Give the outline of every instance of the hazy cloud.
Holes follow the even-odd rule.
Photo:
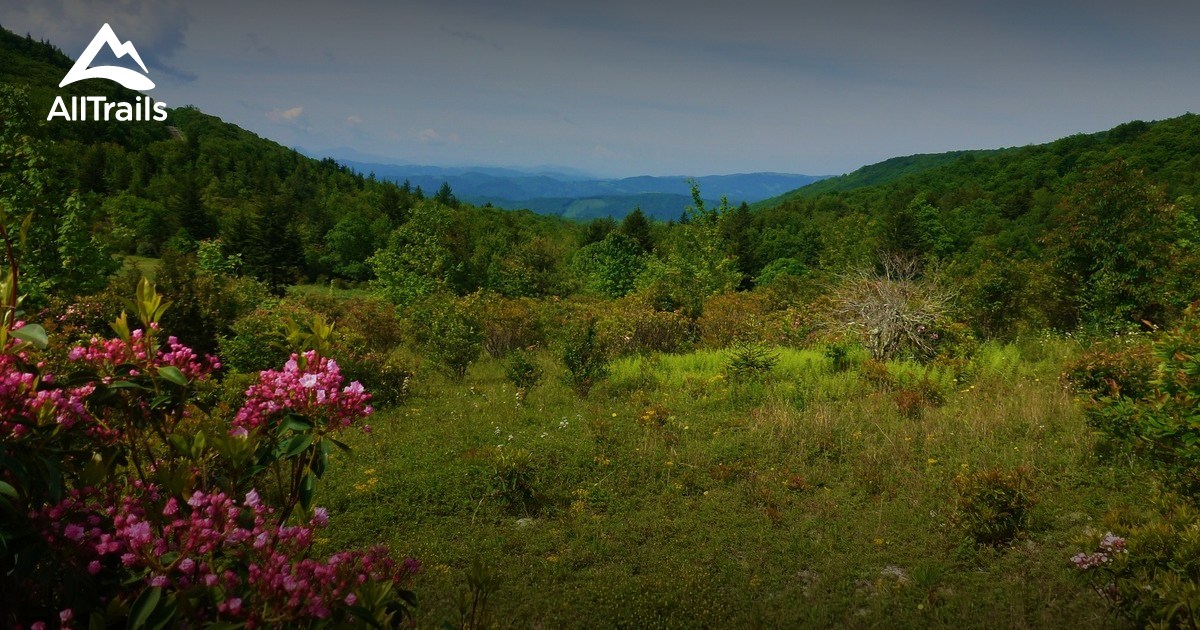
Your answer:
[[[196,78],[192,71],[180,67],[172,59],[184,46],[190,17],[182,0],[0,0],[0,13],[3,17],[3,26],[19,33],[27,32],[50,40],[72,58],[77,58],[103,23],[109,23],[122,41],[133,41],[152,74],[157,70],[187,82]]]
[[[300,117],[303,113],[304,108],[300,106],[290,108],[281,110],[278,109],[269,111],[266,115],[268,119],[274,122],[279,122],[284,121],[289,122],[294,121]]]

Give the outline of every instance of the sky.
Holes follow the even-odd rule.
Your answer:
[[[46,39],[76,58],[103,23],[109,22],[121,40],[133,41],[157,86],[150,94],[173,107],[190,104],[275,141],[312,152],[398,163],[571,168],[602,176],[719,174],[763,171],[834,175],[899,155],[1038,143],[1081,132],[1100,131],[1130,120],[1157,120],[1200,110],[1200,4],[1192,0],[1011,0],[1002,2],[888,0],[790,1],[490,0],[292,2],[141,0],[0,0],[0,26]]]

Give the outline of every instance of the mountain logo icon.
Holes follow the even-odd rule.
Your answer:
[[[148,71],[137,50],[131,41],[122,43],[107,22],[100,29],[79,58],[59,84],[60,88],[72,83],[85,79],[100,78],[114,81],[131,90],[149,90],[155,87],[155,83],[146,76],[131,69],[117,66],[103,66],[89,67],[103,46],[107,45],[117,58],[129,55],[141,68],[144,73]]]

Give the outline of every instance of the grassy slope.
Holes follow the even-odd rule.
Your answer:
[[[355,451],[339,460],[322,495],[334,516],[331,543],[365,545],[381,540],[422,559],[427,570],[417,581],[422,628],[457,619],[465,571],[477,557],[500,579],[488,607],[498,627],[894,626],[1015,627],[1091,626],[1103,623],[1104,610],[1097,596],[1071,579],[1067,560],[1074,550],[1070,540],[1111,505],[1130,501],[1144,490],[1132,472],[1092,462],[1090,432],[1056,380],[1065,345],[1031,343],[1022,348],[990,348],[972,363],[973,381],[955,382],[951,371],[928,374],[948,394],[946,403],[916,419],[901,417],[891,394],[853,372],[835,373],[819,350],[785,351],[773,379],[765,385],[732,386],[719,375],[724,356],[711,352],[617,362],[610,383],[583,402],[554,380],[535,389],[521,409],[494,360],[475,366],[464,385],[432,380],[406,407],[379,413],[371,436],[353,436]],[[954,506],[956,475],[983,467],[1033,466],[1040,498],[1030,536],[1007,549],[980,551],[963,543],[946,524]],[[493,454],[514,449],[530,452],[543,498],[540,509],[507,506],[493,496]],[[655,403],[674,413],[664,428],[646,428],[637,421]],[[893,364],[890,371],[903,382],[924,377],[923,367]]]

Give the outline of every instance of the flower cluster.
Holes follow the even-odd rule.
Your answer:
[[[190,348],[182,344],[173,336],[168,337],[166,348],[155,350],[151,361],[151,348],[145,333],[141,328],[130,332],[130,341],[117,338],[104,340],[96,337],[92,338],[87,345],[73,348],[67,358],[74,362],[80,362],[102,371],[116,366],[128,364],[149,365],[156,367],[171,366],[176,367],[189,379],[204,379],[221,367],[219,360],[211,355],[201,357]],[[157,324],[152,324],[153,329],[157,330]]]
[[[246,390],[246,400],[233,421],[235,434],[257,428],[291,413],[307,417],[324,419],[327,429],[336,430],[349,426],[353,421],[371,414],[370,396],[357,380],[343,386],[344,379],[336,362],[309,350],[303,356],[293,354],[282,370],[267,370],[260,373],[260,380]]]
[[[1100,540],[1097,551],[1090,553],[1079,553],[1072,557],[1071,561],[1077,570],[1084,571],[1109,563],[1116,554],[1127,553],[1125,539],[1109,532]]]
[[[33,425],[54,423],[67,428],[91,418],[83,404],[83,400],[93,389],[91,385],[60,389],[40,387],[54,382],[50,374],[39,375],[23,367],[20,355],[0,354],[0,438],[6,437],[19,438],[28,432]]]
[[[260,626],[264,622],[328,620],[339,606],[353,606],[360,596],[356,593],[369,582],[400,584],[420,568],[411,558],[399,564],[389,557],[386,548],[377,547],[365,552],[340,551],[323,560],[306,557],[313,542],[313,529],[327,524],[328,516],[324,509],[316,508],[307,526],[277,525],[271,517],[273,512],[252,489],[240,503],[223,493],[194,492],[184,504],[171,496],[163,503],[161,493],[151,485],[137,484],[134,491],[114,500],[115,492],[75,492],[61,503],[30,514],[48,543],[71,549],[73,555],[93,576],[105,571],[143,572],[146,587],[182,591],[202,585],[213,598],[209,611],[216,615],[207,621],[238,621]],[[147,511],[149,505],[163,505],[159,514]]]

